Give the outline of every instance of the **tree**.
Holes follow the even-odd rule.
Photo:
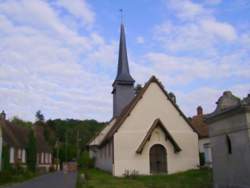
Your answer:
[[[40,110],[39,109],[36,113],[36,121],[40,122],[44,122],[45,119],[44,116]]]
[[[9,147],[7,145],[3,145],[2,152],[2,167],[3,171],[9,171],[11,169],[11,165],[9,161]]]
[[[27,163],[28,169],[34,172],[35,172],[36,168],[36,159],[37,159],[36,155],[37,151],[36,144],[36,139],[34,135],[34,132],[31,130],[28,137],[28,142],[26,150],[27,152]]]

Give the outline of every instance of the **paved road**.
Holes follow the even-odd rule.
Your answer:
[[[62,172],[54,172],[56,173],[52,173],[41,176],[33,179],[26,182],[22,183],[7,187],[5,188],[75,188],[76,184],[76,180],[77,176],[76,173],[71,173],[65,174]]]

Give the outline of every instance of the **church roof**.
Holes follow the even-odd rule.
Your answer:
[[[105,135],[100,143],[100,145],[103,145],[110,140],[113,136],[118,130],[129,115],[140,100],[143,96],[146,90],[147,90],[151,83],[156,83],[160,88],[163,92],[167,98],[172,104],[187,123],[192,129],[195,133],[196,131],[192,126],[190,122],[184,114],[173,100],[171,100],[171,98],[164,88],[164,87],[155,76],[152,76],[140,91],[132,100],[123,110],[119,116],[117,117],[115,122],[109,130]]]
[[[174,152],[180,152],[181,150],[181,149],[170,133],[163,124],[160,119],[156,119],[153,123],[149,130],[136,151],[136,153],[140,154],[141,153],[142,153],[144,147],[147,142],[148,141],[149,141],[154,130],[158,127],[160,127],[163,131],[165,135],[165,139],[170,141],[174,148]]]
[[[118,66],[117,75],[115,80],[113,84],[117,82],[121,83],[122,84],[128,84],[133,83],[135,82],[131,75],[130,76],[128,61],[126,45],[125,31],[124,26],[125,25],[121,24],[120,36],[119,53],[118,62]]]

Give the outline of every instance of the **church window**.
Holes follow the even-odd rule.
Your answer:
[[[229,136],[230,135],[226,135],[226,141],[228,154],[232,154],[232,147],[231,140]]]

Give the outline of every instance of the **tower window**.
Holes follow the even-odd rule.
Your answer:
[[[226,135],[226,141],[228,154],[232,154],[232,149],[231,140],[229,136],[230,135]]]

